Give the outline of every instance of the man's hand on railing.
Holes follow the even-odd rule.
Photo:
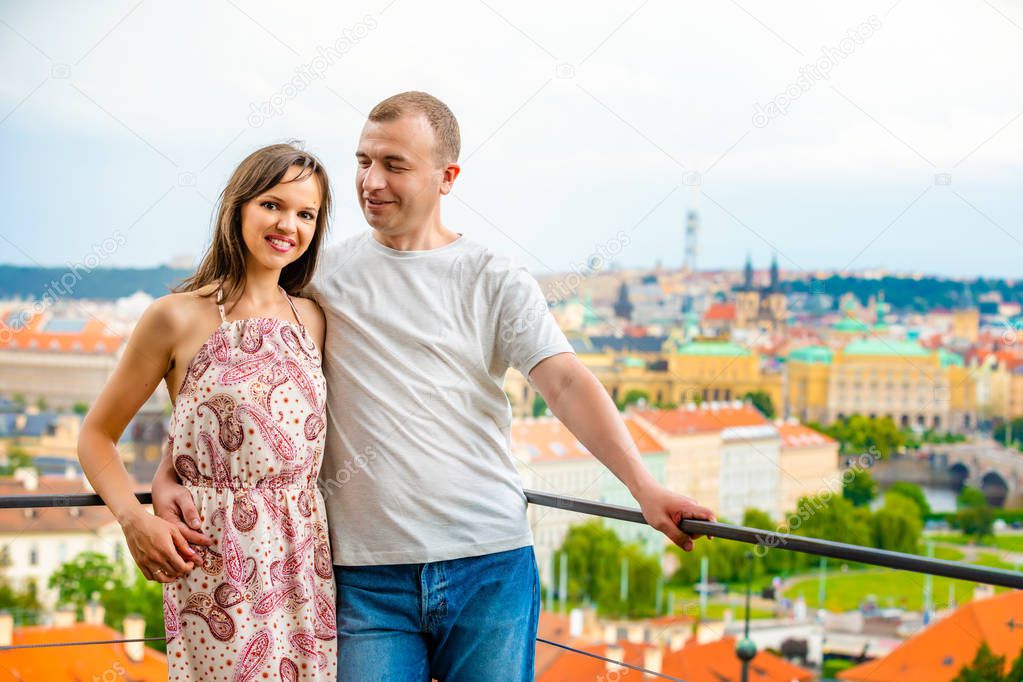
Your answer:
[[[701,535],[688,535],[678,528],[683,519],[695,519],[715,522],[715,516],[711,510],[698,504],[697,501],[687,496],[675,493],[661,485],[654,483],[646,490],[639,491],[635,498],[639,503],[644,517],[649,525],[663,533],[673,542],[687,552],[694,548],[694,540],[699,539]]]
[[[174,471],[168,464],[166,456],[154,476],[152,487],[152,504],[156,516],[173,525],[190,545],[212,546],[213,540],[199,531],[201,522],[189,490],[180,483]],[[195,556],[181,554],[185,560],[195,560]]]

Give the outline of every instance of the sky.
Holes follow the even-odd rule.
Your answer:
[[[331,174],[336,200],[330,243],[368,228],[354,201],[355,146],[366,114],[380,99],[407,89],[425,90],[445,101],[460,119],[463,173],[442,205],[444,224],[519,259],[537,274],[581,267],[591,255],[613,251],[620,266],[682,265],[685,211],[697,206],[702,219],[697,267],[740,268],[748,253],[760,268],[776,253],[783,271],[878,269],[956,276],[1018,276],[1023,248],[1023,4],[1017,0],[890,0],[862,3],[635,0],[616,3],[374,0],[366,3],[118,0],[20,3],[0,0],[0,194],[6,218],[0,226],[0,263],[58,265],[86,262],[113,267],[138,267],[197,257],[208,244],[214,201],[237,162],[262,145],[296,138],[321,157]]]

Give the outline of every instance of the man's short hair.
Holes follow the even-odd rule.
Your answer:
[[[425,116],[434,132],[436,139],[435,155],[440,166],[457,162],[460,151],[460,132],[457,120],[449,108],[441,101],[428,93],[417,91],[410,91],[394,95],[378,103],[368,115],[368,120],[375,122],[386,122],[395,120],[407,115],[421,114]]]

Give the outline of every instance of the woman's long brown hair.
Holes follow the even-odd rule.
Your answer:
[[[292,144],[275,144],[257,150],[244,159],[234,172],[219,198],[212,242],[195,273],[181,282],[173,291],[178,292],[196,291],[214,284],[219,286],[201,295],[209,297],[221,290],[218,303],[236,300],[245,291],[246,250],[241,231],[241,209],[245,203],[280,183],[285,174],[294,166],[303,169],[290,183],[314,175],[319,182],[321,193],[321,204],[317,214],[314,234],[308,247],[301,257],[283,268],[279,280],[281,287],[289,294],[294,295],[300,292],[309,282],[315,269],[328,223],[331,204],[331,193],[326,170],[316,157]]]

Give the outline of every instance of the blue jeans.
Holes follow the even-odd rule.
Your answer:
[[[535,646],[540,604],[539,583],[533,547],[528,547],[481,556],[430,563],[347,567],[336,566],[339,682],[430,682],[432,677],[442,682],[472,682],[495,680],[522,682],[533,681]]]

